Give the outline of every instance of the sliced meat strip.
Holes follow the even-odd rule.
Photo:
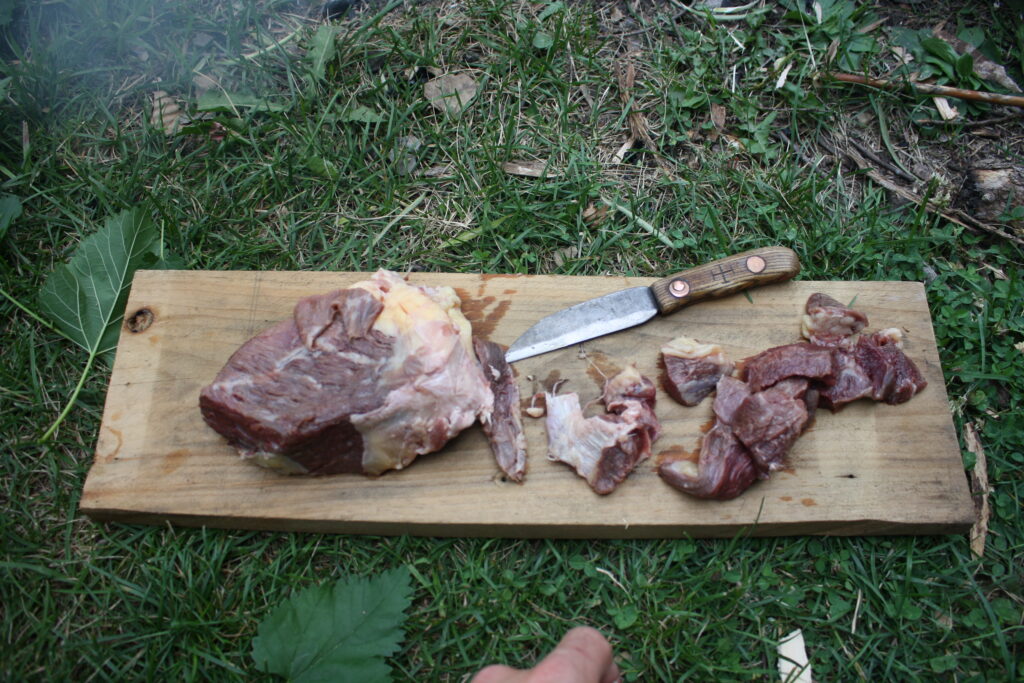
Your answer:
[[[788,377],[801,377],[818,380],[830,385],[834,380],[834,369],[832,357],[832,349],[807,343],[797,343],[771,348],[745,361],[744,366],[745,379],[753,392],[760,391]]]
[[[485,379],[489,382],[494,398],[493,410],[489,417],[480,421],[500,469],[513,481],[522,482],[526,472],[526,444],[520,412],[520,393],[513,371],[505,359],[504,348],[494,343],[474,336],[473,343],[475,353],[483,369]]]
[[[727,424],[731,425],[736,412],[741,404],[751,393],[749,386],[741,380],[730,376],[724,376],[718,381],[716,395],[713,404],[713,411],[718,421]]]
[[[598,494],[609,494],[631,473],[638,463],[650,456],[651,444],[661,431],[654,413],[655,388],[650,380],[640,375],[635,367],[629,367],[606,382],[603,394],[604,403],[611,413],[585,418],[576,393],[557,395],[548,392],[545,397],[547,411],[546,424],[548,435],[548,458],[572,466]]]
[[[697,464],[685,459],[665,461],[658,466],[658,474],[667,483],[679,490],[699,498],[726,500],[734,498],[751,486],[759,478],[764,476],[754,464],[747,449],[735,436],[728,425],[718,422],[704,435]]]
[[[847,403],[863,398],[871,396],[873,387],[871,379],[866,371],[857,361],[857,357],[853,350],[837,349],[833,353],[835,369],[835,382],[830,386],[821,386],[819,390],[820,398],[820,403],[834,412]]]
[[[809,384],[806,379],[793,377],[763,391],[753,393],[741,403],[735,414],[732,427],[736,436],[749,450],[759,469],[767,473],[783,467],[785,455],[807,425],[809,416],[804,399]]]
[[[833,298],[823,293],[815,293],[810,296],[806,304],[801,326],[801,334],[813,344],[832,347],[852,347],[853,339],[868,323],[867,315],[845,306]]]
[[[661,361],[663,369],[662,386],[671,397],[684,405],[695,406],[711,393],[722,376],[731,373],[734,364],[727,359],[720,346],[701,343],[688,337],[680,336],[666,343],[661,350]]]

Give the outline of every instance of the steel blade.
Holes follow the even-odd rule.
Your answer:
[[[650,288],[641,286],[623,290],[580,303],[541,319],[516,340],[509,348],[506,354],[506,361],[510,363],[642,324],[656,315],[658,311],[656,300]]]

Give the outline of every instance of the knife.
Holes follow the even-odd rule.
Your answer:
[[[727,296],[752,287],[790,279],[800,272],[799,259],[793,251],[784,247],[767,247],[747,251],[685,270],[657,281],[651,285],[629,288],[580,303],[541,319],[518,338],[507,350],[505,360],[510,363],[643,324],[658,314],[667,315],[691,304],[708,299]]]

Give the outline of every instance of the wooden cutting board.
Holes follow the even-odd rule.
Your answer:
[[[547,461],[544,420],[524,418],[529,447],[529,471],[524,485],[502,481],[481,431],[475,425],[437,453],[420,457],[410,468],[374,479],[356,475],[321,477],[283,476],[240,460],[222,438],[206,426],[196,405],[201,387],[210,382],[234,350],[254,334],[289,315],[298,298],[349,285],[367,274],[353,273],[142,271],[136,274],[109,387],[93,465],[84,486],[80,509],[96,520],[278,530],[453,536],[628,538],[699,536],[827,534],[834,535],[961,533],[970,528],[973,512],[922,284],[905,282],[788,282],[693,306],[628,331],[516,363],[522,395],[529,396],[546,380],[559,377],[586,402],[600,396],[601,373],[631,361],[647,376],[656,377],[659,345],[680,333],[721,344],[734,360],[798,339],[802,306],[811,292],[822,291],[867,313],[873,329],[898,325],[906,330],[906,351],[927,377],[929,386],[905,405],[893,406],[860,401],[835,414],[823,411],[790,452],[789,466],[730,502],[695,500],[665,485],[654,472],[654,458],[643,463],[612,495],[598,496],[566,466]],[[432,274],[413,273],[412,283],[455,286],[477,334],[506,345],[542,316],[591,297],[654,281],[646,278]],[[665,430],[653,451],[693,450],[711,417],[710,400],[695,408],[682,407],[660,392],[656,410]]]

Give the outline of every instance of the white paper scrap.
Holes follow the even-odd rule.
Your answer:
[[[785,683],[812,683],[812,672],[808,657],[806,653],[804,638],[800,629],[796,629],[781,640],[777,648],[778,656],[778,667],[781,679]]]

